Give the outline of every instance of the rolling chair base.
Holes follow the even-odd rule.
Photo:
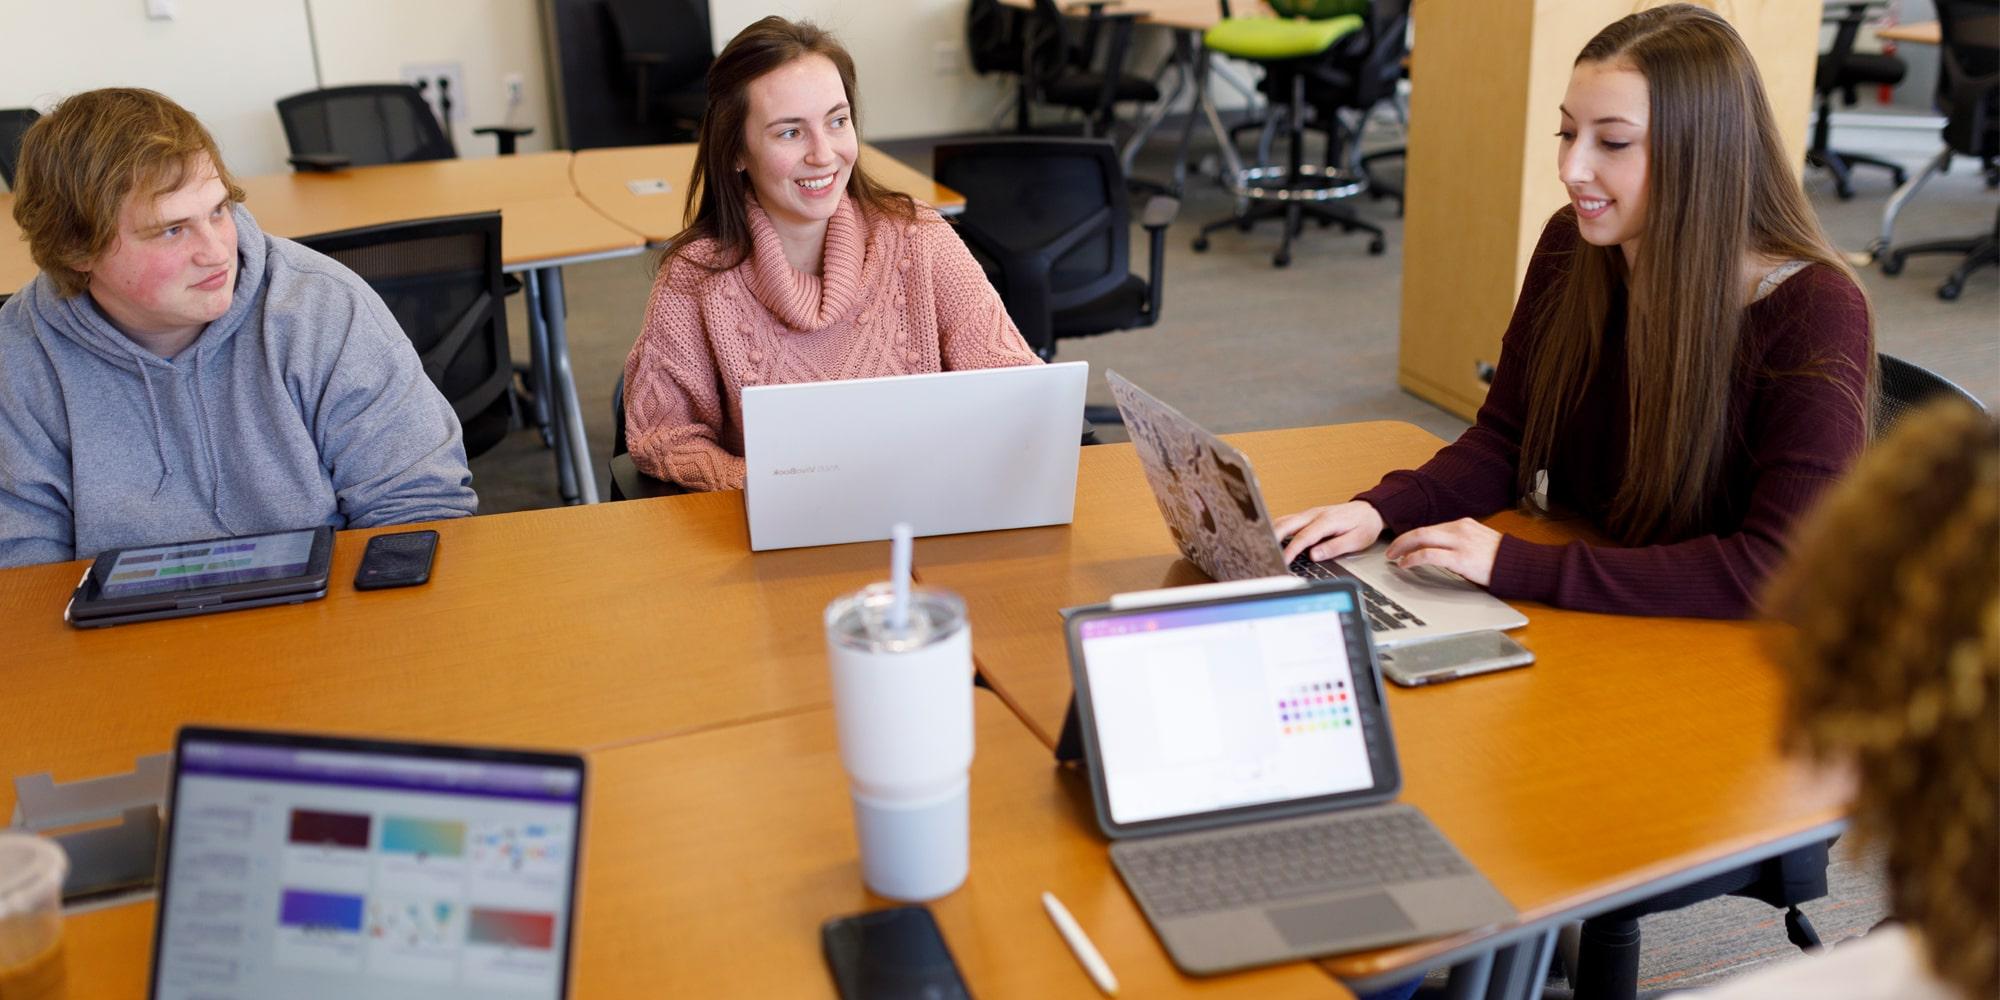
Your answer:
[[[1863,154],[1829,150],[1808,150],[1807,158],[1808,164],[1826,169],[1833,176],[1837,197],[1842,201],[1851,199],[1854,193],[1851,181],[1853,167],[1863,165],[1881,168],[1890,171],[1894,187],[1900,187],[1906,182],[1907,174],[1902,166],[1883,159]]]
[[[1346,232],[1364,231],[1373,235],[1367,248],[1370,255],[1381,255],[1386,249],[1384,230],[1357,217],[1349,206],[1316,204],[1299,201],[1259,204],[1242,213],[1204,225],[1191,247],[1197,252],[1205,252],[1209,247],[1208,234],[1232,226],[1247,233],[1256,222],[1271,219],[1283,219],[1284,230],[1279,249],[1273,258],[1273,266],[1282,268],[1289,265],[1291,243],[1303,228],[1304,219],[1309,216],[1317,220],[1322,228],[1337,224]]]
[[[2000,245],[1992,235],[1978,238],[1924,242],[1890,249],[1882,259],[1881,266],[1884,273],[1893,276],[1902,272],[1907,256],[1925,254],[1963,254],[1964,258],[1959,265],[1936,290],[1937,298],[1947,301],[1956,300],[1962,292],[1964,284],[1972,273],[1986,266],[2000,265]]]

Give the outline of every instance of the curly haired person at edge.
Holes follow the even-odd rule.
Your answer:
[[[672,240],[660,263],[644,326],[624,369],[629,450],[640,472],[696,490],[738,489],[745,485],[740,390],[747,386],[1039,364],[972,255],[935,212],[877,184],[860,165],[853,60],[829,33],[773,16],[746,27],[718,56],[707,74],[708,110],[703,120],[688,206],[693,222]]]
[[[1763,582],[1783,560],[1793,523],[1851,463],[1867,441],[1875,372],[1871,310],[1857,280],[1825,238],[1803,194],[1749,52],[1725,19],[1701,7],[1677,3],[1626,16],[1595,35],[1578,56],[1561,108],[1556,165],[1571,202],[1550,218],[1530,262],[1489,393],[1471,429],[1417,470],[1396,472],[1347,503],[1315,508],[1274,521],[1288,560],[1305,551],[1319,561],[1368,548],[1386,531],[1396,533],[1385,554],[1398,565],[1448,569],[1502,597],[1596,612],[1731,618],[1753,614]],[[1524,501],[1580,515],[1615,544],[1538,544],[1502,534],[1475,521]]]

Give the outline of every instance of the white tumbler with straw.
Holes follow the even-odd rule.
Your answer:
[[[848,773],[865,885],[879,896],[902,901],[925,901],[946,895],[962,884],[968,872],[969,769],[973,754],[972,664],[969,627],[962,602],[954,593],[909,585],[911,534],[908,525],[895,526],[891,581],[834,600],[826,609],[825,619],[841,758]]]

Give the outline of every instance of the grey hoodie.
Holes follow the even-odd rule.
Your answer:
[[[119,333],[88,294],[63,299],[43,274],[0,307],[0,567],[90,557],[105,549],[322,525],[364,527],[470,515],[476,506],[456,415],[422,370],[416,352],[376,293],[344,266],[291,241],[263,234],[245,209],[236,206],[239,270],[231,307],[173,360],[160,359]]]

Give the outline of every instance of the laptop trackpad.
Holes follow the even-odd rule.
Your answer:
[[[1414,924],[1390,895],[1384,892],[1375,892],[1360,896],[1282,908],[1267,908],[1264,913],[1292,948],[1308,948],[1321,943],[1372,937],[1386,933],[1414,930]]]

